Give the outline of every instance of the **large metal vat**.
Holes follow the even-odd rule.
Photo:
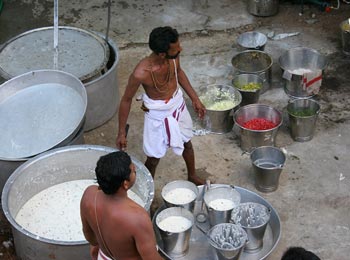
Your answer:
[[[118,51],[117,47],[115,43],[109,39],[108,42],[110,50],[110,55],[109,60],[107,64],[107,70],[104,74],[90,82],[85,83],[85,85],[88,97],[88,104],[86,114],[86,120],[85,131],[88,131],[102,125],[106,122],[113,117],[117,110],[119,105],[119,91],[117,79],[117,66],[119,58]]]
[[[84,142],[83,137],[84,121],[87,103],[87,97],[85,88],[79,79],[72,75],[65,72],[52,70],[40,70],[23,74],[10,79],[0,86],[0,171],[0,191],[1,191],[7,179],[16,168],[25,161],[36,155],[56,147],[59,147],[71,144],[79,144]]]
[[[1,159],[0,157],[0,194],[3,190],[4,186],[6,182],[10,176],[19,166],[31,158],[13,159]],[[76,135],[70,140],[68,140],[60,145],[56,146],[59,147],[73,145],[81,145],[85,143],[84,136],[84,125],[82,125],[80,129]]]
[[[86,88],[88,96],[88,105],[86,115],[86,120],[85,131],[98,127],[110,119],[115,113],[119,103],[119,99],[116,70],[118,59],[118,51],[115,43],[111,40],[105,41],[102,36],[98,33],[72,27],[60,26],[58,36],[58,56],[57,69],[73,74],[83,82]],[[33,70],[54,68],[54,54],[55,52],[53,47],[54,31],[53,27],[44,27],[25,32],[11,39],[4,44],[0,50],[0,76],[6,80],[16,76]]]
[[[51,259],[62,260],[72,259],[77,260],[83,260],[90,259],[89,252],[89,244],[85,241],[57,241],[44,238],[37,236],[22,228],[15,220],[17,213],[30,198],[44,189],[63,182],[82,179],[91,179],[95,178],[95,174],[94,170],[98,159],[103,155],[117,150],[109,147],[90,145],[76,145],[63,147],[46,152],[31,159],[17,168],[7,181],[2,194],[2,206],[5,215],[12,227],[16,252],[18,259],[35,260],[47,260]],[[135,184],[131,189],[143,199],[146,204],[144,209],[149,210],[154,196],[154,184],[151,175],[145,166],[139,161],[132,156],[132,160],[136,167],[137,175]]]

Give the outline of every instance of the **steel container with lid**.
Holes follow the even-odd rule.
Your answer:
[[[90,130],[103,124],[113,116],[117,109],[119,98],[116,80],[116,67],[118,60],[118,53],[114,43],[110,40],[106,41],[102,36],[94,32],[72,27],[60,26],[58,32],[58,53],[57,70],[64,71],[74,75],[82,81],[87,89],[88,101],[85,130]],[[54,69],[54,27],[44,27],[28,31],[16,36],[5,43],[0,50],[0,76],[6,80],[30,71],[42,69]]]

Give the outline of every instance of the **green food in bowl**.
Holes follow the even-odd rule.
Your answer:
[[[350,24],[348,23],[346,23],[342,25],[342,30],[346,31],[350,31]]]
[[[240,90],[245,91],[251,91],[253,92],[258,90],[261,89],[262,85],[261,83],[251,82],[247,84],[238,84]]]
[[[316,114],[316,110],[309,108],[300,108],[296,109],[289,109],[288,112],[292,115],[296,117],[305,117],[312,116]]]

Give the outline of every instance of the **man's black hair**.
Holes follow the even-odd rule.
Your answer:
[[[164,26],[166,27],[158,27],[152,30],[149,37],[149,46],[152,51],[157,54],[162,53],[168,53],[166,52],[170,49],[170,45],[171,43],[175,43],[178,41],[179,35],[176,29],[174,29],[168,26]]]
[[[281,259],[282,260],[320,260],[320,258],[316,255],[310,251],[308,251],[301,247],[290,247],[283,255]]]
[[[95,170],[97,181],[100,187],[105,194],[112,194],[116,193],[119,188],[122,184],[124,180],[129,180],[131,171],[130,168],[132,161],[129,155],[122,151],[116,151],[118,152],[113,152],[106,155],[100,157],[97,163]]]

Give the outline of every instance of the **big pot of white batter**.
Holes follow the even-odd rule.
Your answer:
[[[5,184],[2,195],[2,205],[4,213],[12,228],[17,259],[34,260],[65,259],[84,260],[89,259],[89,245],[83,236],[80,215],[79,205],[82,194],[86,187],[94,183],[96,163],[101,156],[117,150],[109,147],[90,145],[74,145],[55,149],[41,154],[29,160],[16,169]],[[133,156],[132,160],[136,167],[137,174],[136,181],[131,190],[130,198],[139,203],[148,211],[153,200],[154,194],[154,184],[151,175],[145,166]]]

